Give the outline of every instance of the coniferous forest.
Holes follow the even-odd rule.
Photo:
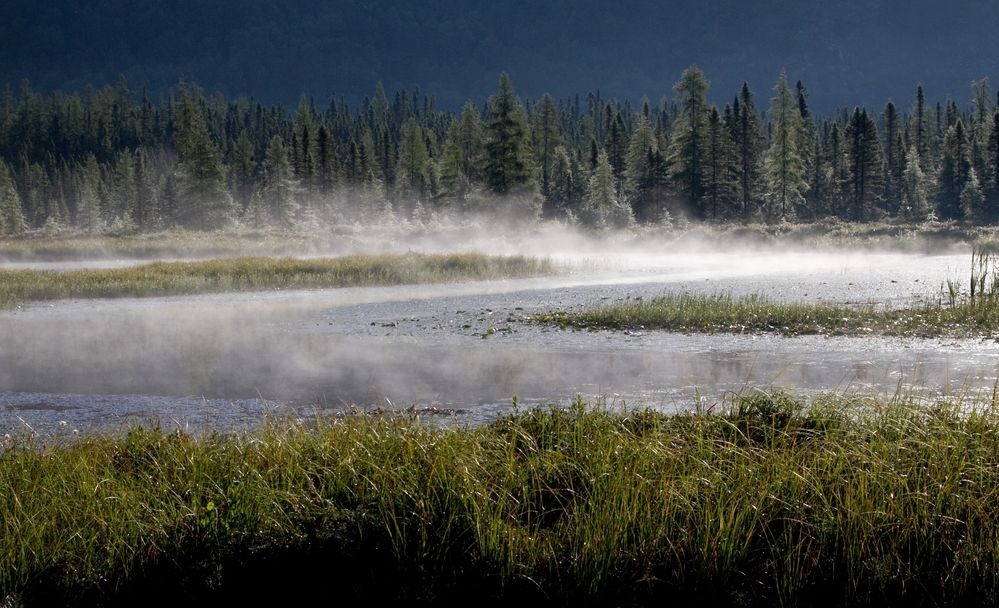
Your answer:
[[[388,93],[380,86],[357,107],[337,97],[324,102],[302,97],[296,109],[206,94],[196,85],[182,84],[160,100],[130,89],[127,82],[79,93],[40,94],[27,83],[5,89],[0,100],[0,233],[124,234],[180,227],[206,231],[234,226],[310,229],[347,222],[423,222],[447,215],[483,214],[509,218],[553,218],[599,228],[690,219],[715,222],[810,221],[832,218],[861,222],[895,219],[914,223],[935,219],[981,224],[999,223],[999,103],[985,78],[971,83],[968,103],[933,100],[917,85],[908,103],[843,109],[825,117],[812,112],[806,87],[781,73],[771,91],[754,92],[745,84],[721,107],[710,102],[708,78],[696,67],[689,67],[661,101],[621,102],[593,93],[566,98],[520,99],[505,73],[487,103],[469,102],[458,112],[438,108],[434,98],[417,90]]]

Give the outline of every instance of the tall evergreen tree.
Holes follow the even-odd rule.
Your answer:
[[[245,212],[249,205],[253,193],[256,168],[256,162],[254,146],[246,129],[241,129],[235,147],[235,161],[232,167],[232,172],[234,185],[233,189],[234,197],[239,206],[240,210]]]
[[[212,229],[222,227],[233,218],[233,203],[224,181],[224,174],[219,154],[211,140],[201,112],[189,93],[185,91],[182,98],[179,121],[176,133],[176,145],[179,158],[180,206],[177,219],[185,226],[202,229]]]
[[[738,176],[735,144],[716,107],[712,107],[709,115],[708,122],[705,181],[705,203],[707,215],[713,220],[733,215],[738,197]]]
[[[597,167],[589,181],[586,201],[581,218],[587,225],[600,228],[620,228],[625,227],[633,223],[633,215],[630,206],[619,199],[612,168],[606,152],[599,152]]]
[[[966,187],[972,166],[970,155],[970,144],[968,135],[962,120],[958,119],[954,125],[948,128],[945,138],[943,154],[938,184],[938,193],[937,198],[941,217],[948,219],[961,219],[964,215],[964,211],[961,201],[961,195]]]
[[[931,212],[931,207],[929,197],[929,185],[928,180],[919,163],[919,155],[914,143],[907,156],[906,167],[904,175],[904,186],[900,216],[910,221],[922,222],[928,218]]]
[[[554,151],[549,196],[548,200],[555,215],[562,216],[572,213],[572,209],[578,209],[585,191],[581,174],[582,172],[577,163],[574,163],[564,145],[558,145]]]
[[[847,193],[850,207],[848,213],[850,218],[859,221],[867,219],[881,201],[884,190],[884,178],[883,157],[876,125],[866,111],[857,107],[848,122],[845,134],[847,159],[846,166],[848,171]]]
[[[626,160],[624,187],[625,195],[636,216],[646,219],[650,214],[650,210],[655,204],[657,182],[655,160],[659,152],[655,136],[646,117],[641,116],[629,143]]]
[[[533,137],[533,148],[535,155],[535,161],[540,173],[541,193],[547,203],[549,201],[555,149],[562,143],[559,110],[551,94],[545,93],[535,108],[532,133]]]
[[[86,233],[98,232],[104,228],[104,222],[101,216],[99,197],[100,183],[100,171],[95,155],[91,153],[87,155],[85,162],[80,170],[78,188],[76,215],[76,227]]]
[[[764,164],[767,183],[767,192],[766,196],[771,216],[781,218],[793,217],[797,206],[802,205],[805,201],[804,195],[807,190],[806,169],[799,145],[801,141],[803,128],[801,117],[796,101],[789,88],[786,73],[782,72],[774,89],[775,95],[771,103],[770,113],[773,124],[772,140]]]
[[[530,134],[524,109],[516,96],[508,76],[504,73],[500,76],[498,92],[490,99],[488,121],[486,125],[486,143],[485,181],[490,191],[496,194],[511,194],[529,190],[533,184],[534,170],[530,142]]]
[[[916,101],[911,113],[909,129],[910,137],[909,145],[915,150],[920,167],[925,174],[931,166],[931,144],[930,111],[926,103],[925,96],[922,86],[918,85],[916,93]]]
[[[424,132],[415,118],[409,118],[403,127],[401,135],[397,176],[397,185],[400,194],[407,204],[424,203],[429,192],[429,177],[428,173],[430,157],[424,138]]]
[[[692,65],[684,71],[680,79],[674,86],[674,91],[678,97],[679,113],[674,121],[669,151],[667,157],[671,177],[680,192],[687,200],[696,214],[703,215],[704,171],[705,142],[707,138],[707,127],[708,105],[706,96],[709,84],[700,69]]]
[[[965,185],[961,193],[960,200],[964,217],[977,223],[986,223],[989,219],[982,190],[975,169],[971,168]]]
[[[318,129],[317,134],[317,171],[318,189],[321,195],[325,196],[330,193],[334,185],[336,166],[336,153],[333,142],[325,124],[321,124]]]
[[[264,181],[261,196],[261,201],[269,219],[279,226],[290,227],[294,222],[298,206],[295,196],[295,186],[293,180],[293,173],[283,140],[279,135],[275,135],[271,140],[266,153],[264,165]]]
[[[742,206],[741,212],[743,216],[748,215],[754,207],[756,192],[756,185],[760,175],[762,145],[759,124],[759,115],[751,92],[747,84],[744,82],[734,105],[733,113],[735,117],[737,126],[737,134],[735,138],[738,157],[739,187]]]
[[[985,155],[990,159],[990,170],[986,181],[986,194],[992,217],[999,218],[999,108],[998,106],[992,117],[992,126]]]
[[[605,143],[605,150],[614,173],[615,181],[620,196],[622,189],[627,159],[629,138],[624,120],[620,112],[616,112],[612,121],[609,126]]]
[[[11,173],[6,163],[0,160],[0,234],[9,235],[15,235],[23,233],[27,227],[20,197],[15,187]]]
[[[884,138],[884,153],[886,169],[883,200],[887,212],[892,215],[897,214],[901,204],[904,175],[906,164],[904,143],[900,116],[894,103],[890,102],[886,105],[883,115],[885,129]]]

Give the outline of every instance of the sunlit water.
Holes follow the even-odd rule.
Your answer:
[[[849,338],[564,331],[521,323],[526,315],[680,291],[741,294],[758,293],[781,299],[908,305],[915,300],[939,297],[944,280],[964,278],[969,257],[798,253],[674,255],[594,254],[552,256],[556,262],[573,264],[574,272],[554,278],[444,285],[42,303],[0,314],[0,427],[4,432],[31,430],[41,433],[84,431],[139,423],[196,430],[250,428],[269,415],[307,418],[316,414],[335,415],[354,405],[360,408],[413,409],[442,423],[482,423],[510,411],[513,397],[524,405],[565,401],[576,394],[613,403],[674,409],[691,407],[696,398],[711,403],[729,394],[773,385],[808,391],[892,393],[900,387],[927,395],[988,393],[999,369],[999,345],[990,340],[918,340]]]

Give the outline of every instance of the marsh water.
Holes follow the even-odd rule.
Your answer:
[[[478,424],[510,411],[515,397],[519,404],[563,403],[577,394],[611,403],[676,410],[716,402],[730,393],[775,386],[808,392],[893,393],[900,388],[928,396],[989,393],[999,370],[999,345],[993,340],[900,339],[853,337],[672,334],[658,331],[572,331],[522,322],[529,315],[676,292],[763,294],[777,299],[866,303],[897,307],[940,297],[942,282],[966,278],[969,256],[947,255],[743,251],[730,253],[553,255],[567,272],[548,278],[456,284],[48,302],[0,313],[0,429],[4,432],[30,430],[45,434],[148,424],[202,431],[253,427],[269,415],[303,418],[360,409],[409,409],[441,423]],[[126,265],[129,261],[112,261],[101,266]]]

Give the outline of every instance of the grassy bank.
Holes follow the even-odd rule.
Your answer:
[[[195,262],[161,262],[119,269],[58,272],[0,269],[0,307],[27,301],[67,298],[83,298],[174,295],[249,290],[391,285],[509,278],[541,275],[554,272],[548,261],[522,257],[485,256],[476,254],[434,255],[407,254],[403,255],[357,256],[304,260],[292,258],[234,258]]]
[[[852,306],[823,303],[785,303],[757,295],[742,297],[726,295],[685,294],[668,294],[645,300],[637,300],[588,310],[568,312],[559,311],[534,317],[533,321],[583,329],[639,330],[652,329],[683,332],[728,333],[775,333],[783,335],[832,335],[938,337],[974,337],[995,335],[999,330],[999,298],[960,299],[953,302],[931,303],[903,310],[883,310],[872,305]]]
[[[118,259],[208,258],[249,256],[336,255],[353,253],[402,252],[409,249],[437,251],[448,247],[478,245],[477,251],[544,251],[548,242],[572,245],[581,250],[627,246],[641,250],[686,253],[761,249],[828,250],[850,249],[929,253],[960,252],[979,242],[999,239],[999,228],[971,226],[950,222],[904,223],[895,221],[860,223],[831,220],[797,223],[679,223],[675,225],[644,225],[620,232],[596,232],[559,223],[546,222],[508,226],[487,218],[443,219],[439,222],[368,225],[348,224],[320,230],[255,230],[241,227],[215,232],[201,232],[173,229],[154,233],[105,235],[35,233],[19,237],[0,237],[0,262],[68,261]]]
[[[999,415],[992,405],[969,415],[953,405],[928,405],[901,398],[876,404],[829,398],[806,404],[778,392],[739,396],[725,412],[669,416],[646,411],[615,413],[578,403],[563,411],[528,411],[477,429],[436,429],[412,418],[355,416],[309,425],[276,423],[250,434],[200,437],[144,430],[37,445],[10,439],[0,460],[0,593],[8,605],[161,603],[234,599],[286,601],[314,596],[350,601],[404,600],[409,602],[503,604],[519,600],[558,606],[705,602],[721,605],[987,605],[999,592]]]
[[[775,333],[783,335],[819,334],[824,335],[871,335],[925,337],[985,337],[999,333],[999,245],[991,242],[978,245],[972,251],[970,277],[966,287],[949,279],[936,302],[930,301],[909,309],[884,309],[871,304],[860,306],[828,303],[784,302],[759,295],[739,297],[723,294],[666,294],[646,300],[641,298],[593,309],[569,312],[558,311],[531,317],[532,322],[584,329],[640,330],[648,329],[684,332],[727,333]]]

